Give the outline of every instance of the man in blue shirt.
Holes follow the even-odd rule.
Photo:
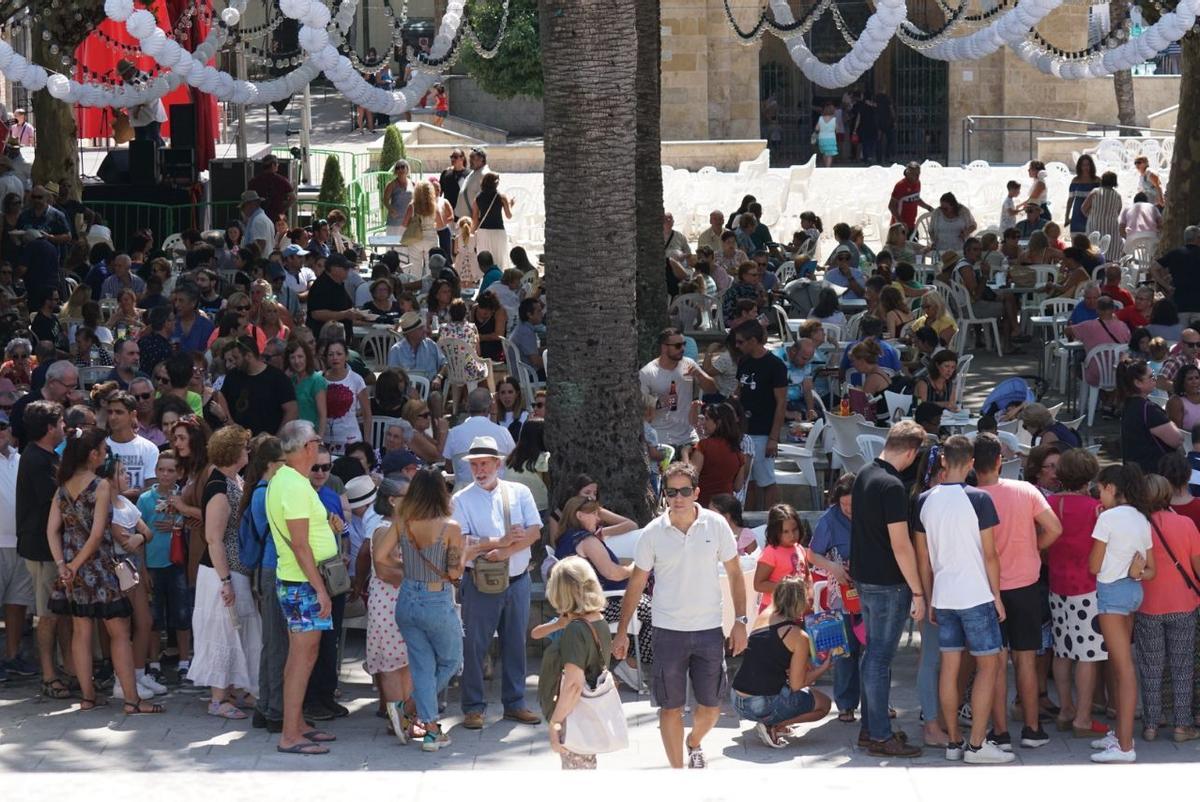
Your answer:
[[[431,384],[436,379],[440,382],[440,375],[445,363],[444,356],[434,341],[427,337],[425,324],[420,312],[411,311],[406,313],[400,318],[399,325],[402,338],[389,349],[387,363],[389,367],[400,367],[410,374],[415,373],[430,378]]]
[[[1097,304],[1101,294],[1100,285],[1094,281],[1090,281],[1084,284],[1082,297],[1075,307],[1068,321],[1069,326],[1098,318]]]
[[[844,244],[838,246],[833,253],[825,275],[825,280],[828,284],[838,287],[844,287],[847,291],[841,296],[847,300],[861,300],[865,291],[864,287],[866,279],[863,273],[857,266],[857,256],[850,246]]]
[[[175,326],[172,338],[172,343],[177,343],[179,352],[205,352],[208,347],[208,340],[214,328],[213,323],[199,311],[200,292],[194,283],[177,283],[172,294],[172,301],[175,313]]]
[[[536,370],[540,381],[545,381],[545,373],[539,340],[535,327],[541,324],[544,313],[544,306],[540,300],[533,298],[527,298],[520,303],[518,315],[520,322],[510,336],[511,343],[517,348],[523,362]]]

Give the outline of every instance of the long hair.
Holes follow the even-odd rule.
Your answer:
[[[426,520],[451,517],[451,501],[445,478],[440,470],[435,468],[421,468],[413,475],[407,492],[397,509],[396,519],[402,521]]]
[[[86,468],[87,462],[91,453],[104,444],[107,435],[104,430],[94,427],[81,430],[76,429],[69,432],[66,446],[60,463],[57,480],[60,485],[64,485],[77,473]]]
[[[544,436],[544,422],[540,420],[526,420],[522,427],[514,449],[507,458],[506,466],[518,471],[530,472],[535,470],[535,465],[542,453],[546,451]]]
[[[583,528],[578,516],[582,512],[597,512],[602,508],[598,501],[580,496],[575,496],[568,500],[564,506],[561,518],[561,524],[556,533],[553,544],[566,532]]]
[[[705,416],[716,424],[715,429],[710,437],[724,441],[735,454],[740,453],[741,434],[737,416],[733,408],[726,403],[709,405],[704,411]]]
[[[185,457],[181,455],[179,459],[182,478],[195,478],[208,463],[207,444],[211,434],[209,426],[202,419],[190,414],[179,419],[172,428],[171,436],[178,428],[183,427],[187,430],[190,454]]]
[[[414,215],[425,217],[436,214],[436,194],[432,185],[427,181],[422,181],[417,183],[413,191],[412,205]]]
[[[765,539],[768,546],[780,546],[782,542],[782,534],[785,523],[790,520],[794,522],[797,530],[797,543],[799,543],[803,532],[800,516],[792,506],[787,504],[777,504],[768,511]]]
[[[255,487],[267,472],[272,462],[281,461],[284,457],[281,441],[273,435],[263,432],[254,437],[249,441],[250,455],[244,477],[244,491],[237,512],[237,521],[241,519],[251,502]]]
[[[1153,509],[1145,476],[1140,466],[1136,462],[1120,465],[1109,465],[1101,470],[1096,480],[1098,484],[1106,484],[1114,487],[1118,501],[1132,507],[1149,519]]]

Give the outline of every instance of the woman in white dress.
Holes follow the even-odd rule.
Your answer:
[[[1106,261],[1116,261],[1121,257],[1123,240],[1120,234],[1120,219],[1122,208],[1122,200],[1117,188],[1117,175],[1113,172],[1107,171],[1102,174],[1099,187],[1091,191],[1083,203],[1082,210],[1087,217],[1087,233],[1098,232],[1102,235],[1109,235],[1110,239],[1105,254]]]
[[[448,223],[437,201],[436,189],[428,181],[421,181],[415,185],[411,202],[403,218],[403,227],[406,232],[414,219],[420,222],[420,239],[406,246],[409,254],[411,272],[422,277],[428,273],[429,250],[439,247],[438,230]]]

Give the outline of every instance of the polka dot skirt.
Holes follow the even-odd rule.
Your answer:
[[[1049,593],[1054,641],[1054,652],[1056,656],[1084,662],[1095,662],[1107,660],[1108,655],[1098,622],[1096,592],[1086,594],[1070,596]]]
[[[373,575],[369,582],[367,634],[366,639],[366,666],[369,673],[384,673],[401,669],[408,665],[407,649],[395,619],[395,611],[399,589]]]

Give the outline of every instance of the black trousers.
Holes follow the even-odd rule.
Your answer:
[[[338,658],[338,649],[343,623],[347,594],[342,594],[332,598],[332,607],[333,629],[321,633],[318,656],[308,683],[305,696],[305,705],[316,703],[331,703],[335,701],[334,694],[337,687],[339,671]]]

